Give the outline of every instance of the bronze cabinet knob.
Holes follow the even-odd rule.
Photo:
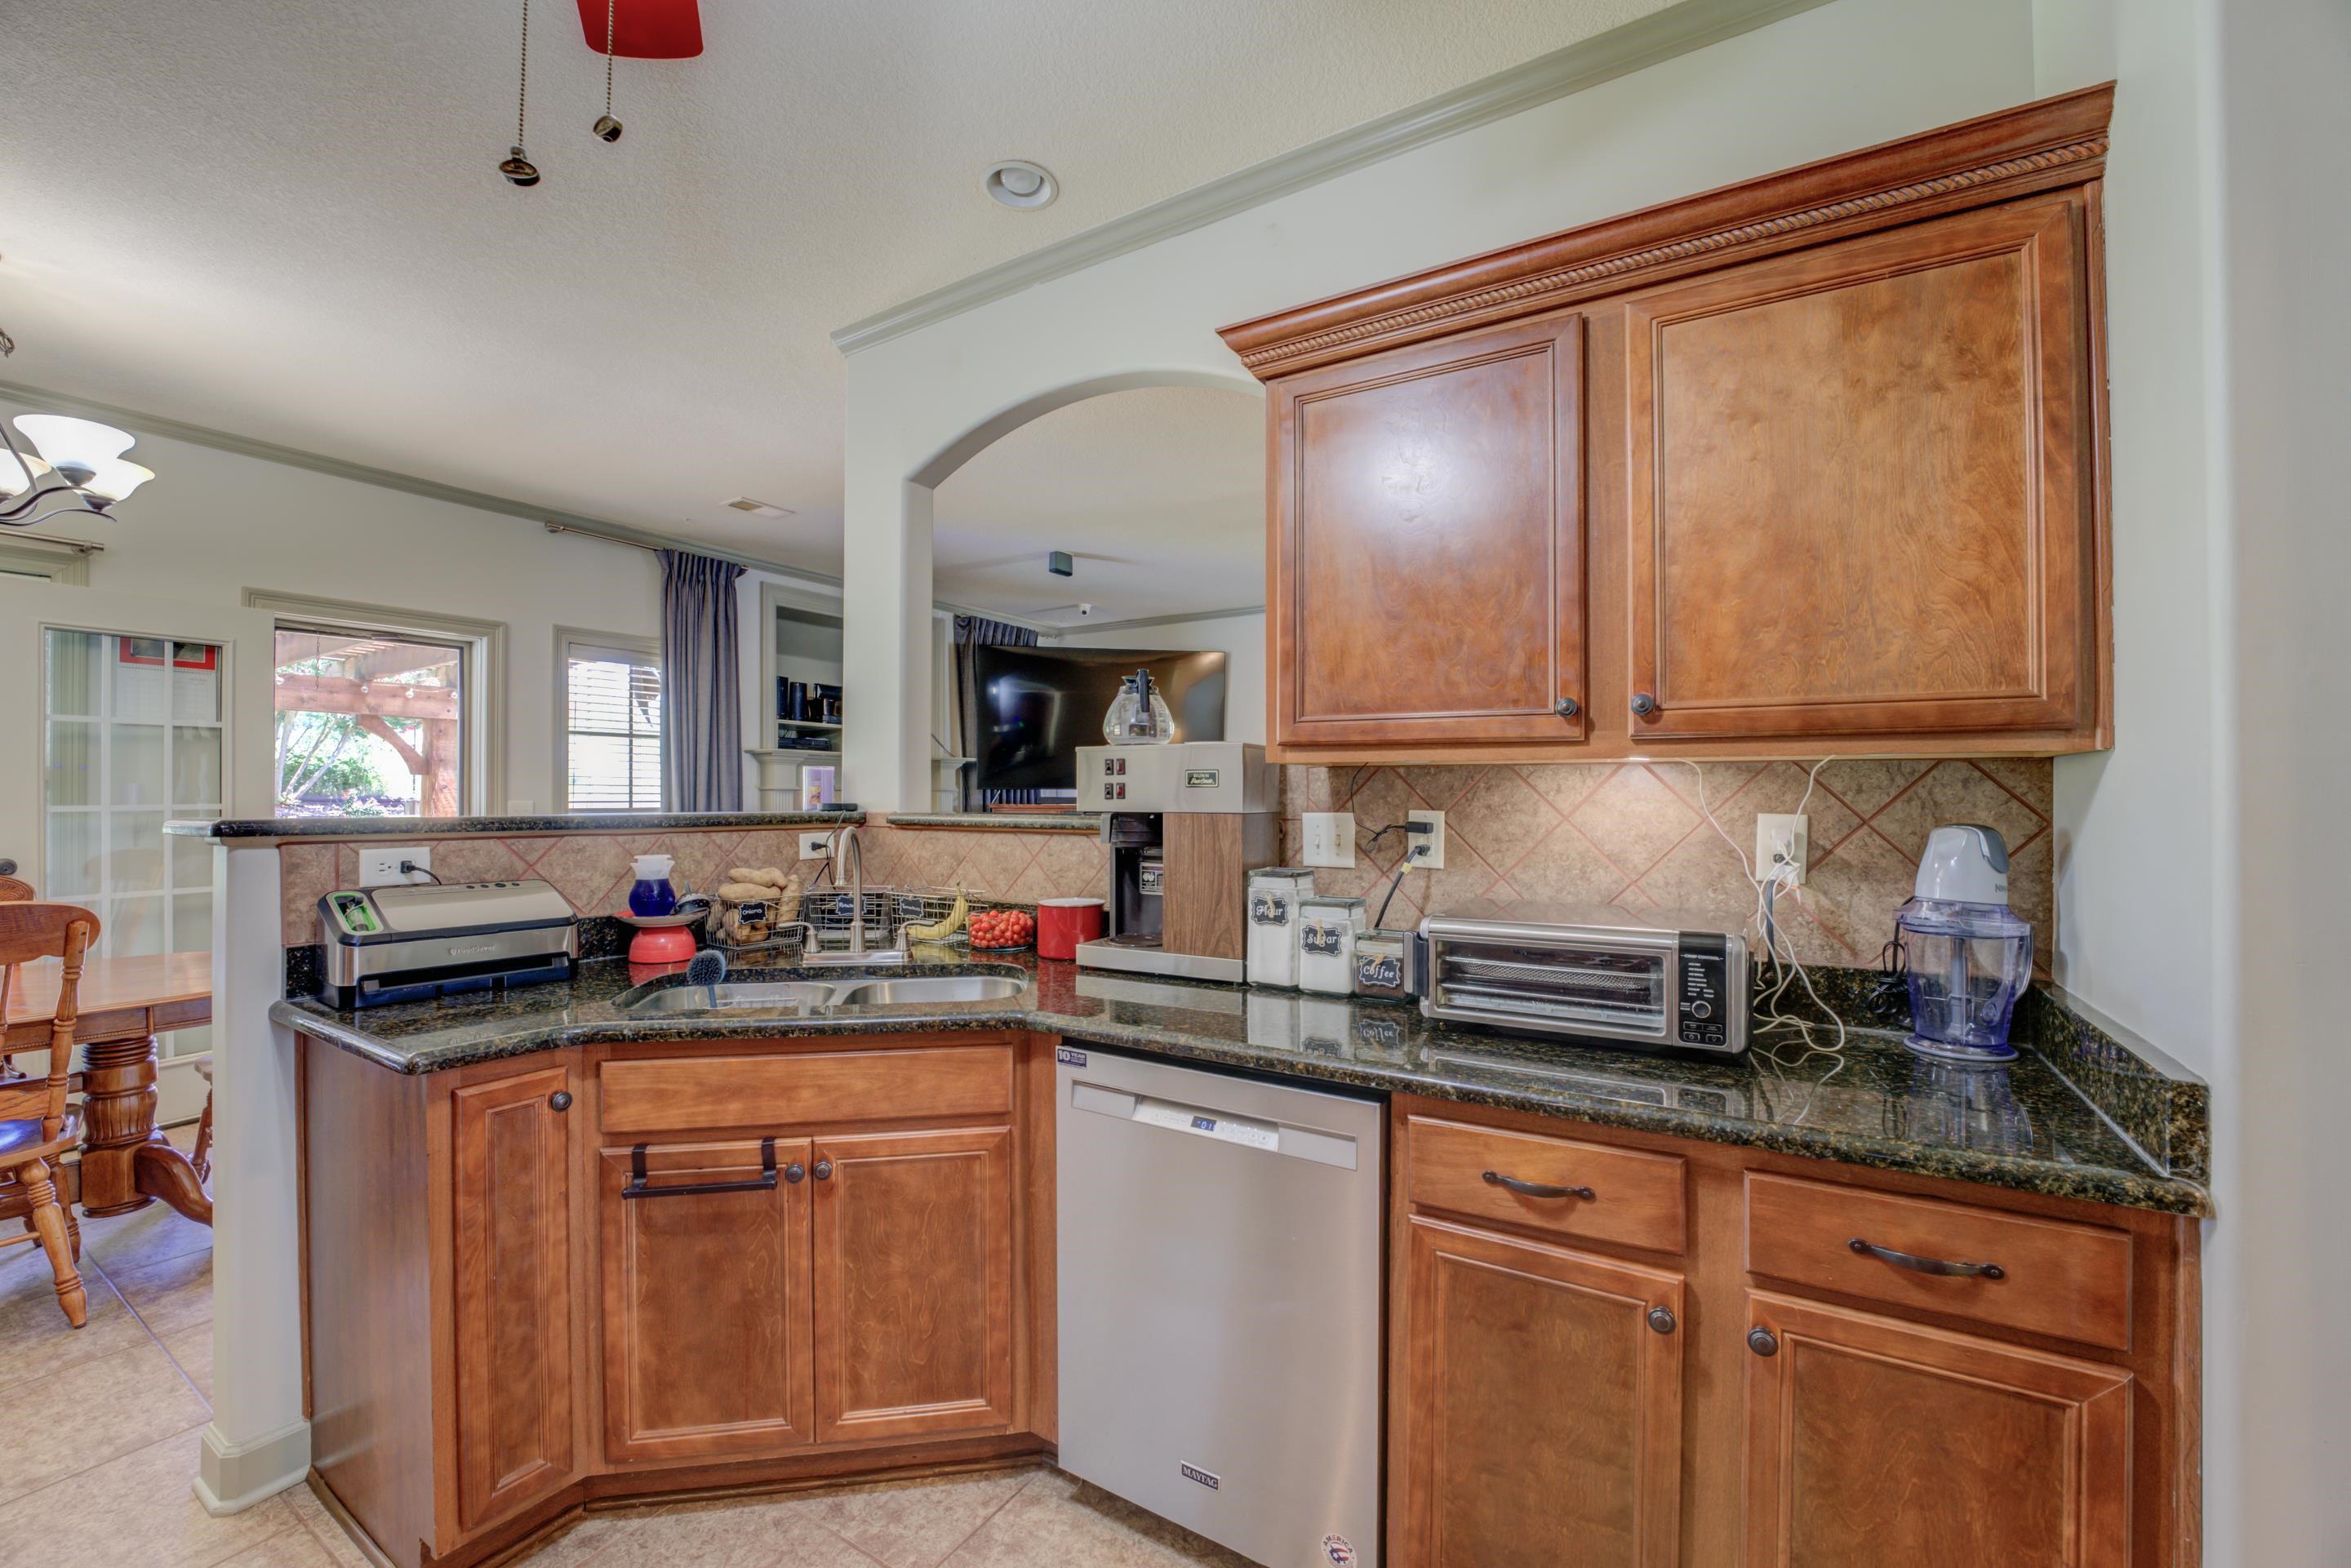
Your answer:
[[[1776,1335],[1767,1328],[1759,1325],[1751,1329],[1746,1339],[1750,1350],[1759,1356],[1767,1357],[1775,1355],[1780,1345]]]
[[[558,1113],[567,1112],[573,1103],[573,1097],[569,1091],[559,1090],[553,1092],[549,1097],[549,1103],[551,1109]]]

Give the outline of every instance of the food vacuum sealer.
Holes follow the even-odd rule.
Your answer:
[[[318,901],[326,968],[319,995],[340,1009],[358,1009],[499,986],[568,979],[573,973],[579,949],[577,916],[559,893],[541,879],[444,884],[402,884],[329,893]]]

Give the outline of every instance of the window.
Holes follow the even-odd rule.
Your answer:
[[[658,811],[662,807],[660,662],[652,643],[641,640],[590,633],[560,634],[565,744],[562,806],[572,812]]]
[[[467,648],[462,642],[426,641],[392,629],[311,625],[280,620],[275,635],[277,808],[282,816],[458,816],[464,811],[467,741]]]

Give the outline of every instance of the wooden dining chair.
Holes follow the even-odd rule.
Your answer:
[[[0,1086],[0,1175],[12,1175],[26,1204],[30,1234],[0,1238],[0,1248],[38,1239],[50,1261],[59,1303],[70,1325],[78,1330],[87,1321],[87,1296],[77,1268],[77,1249],[52,1177],[52,1160],[78,1139],[79,1113],[68,1101],[78,1009],[78,990],[86,957],[100,929],[96,915],[63,903],[0,903],[0,1019],[4,1017],[22,964],[54,956],[62,960],[57,998],[50,1030],[47,1071],[43,1081],[26,1079]]]

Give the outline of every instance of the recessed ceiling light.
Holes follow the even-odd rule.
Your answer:
[[[779,518],[794,515],[793,510],[744,497],[740,497],[725,501],[724,505],[732,509],[766,518]]]
[[[1018,159],[995,163],[987,172],[982,184],[989,196],[999,204],[1017,209],[1032,210],[1049,205],[1058,195],[1058,183],[1053,175],[1040,165]]]

